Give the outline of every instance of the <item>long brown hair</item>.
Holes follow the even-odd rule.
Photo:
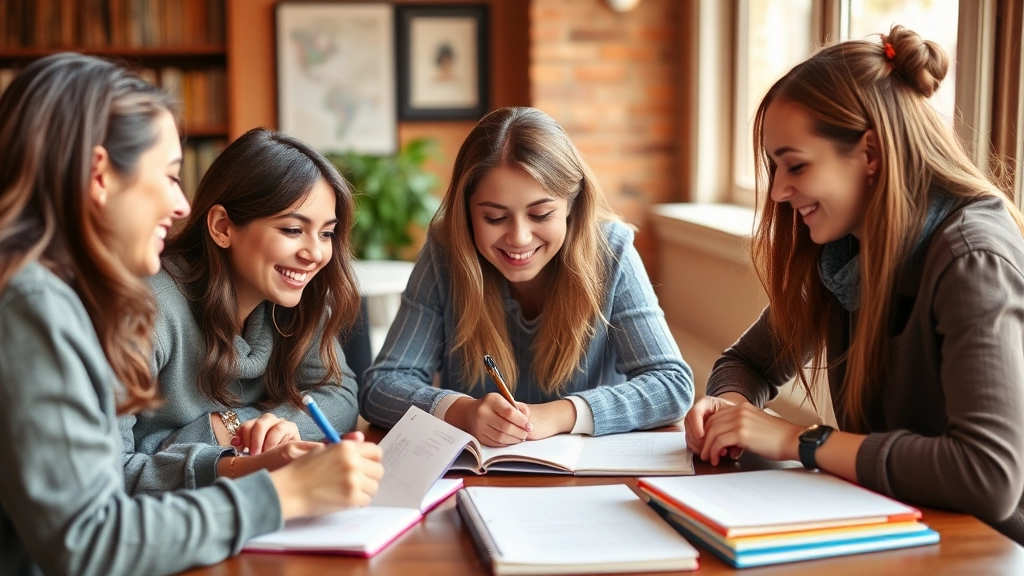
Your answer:
[[[228,390],[238,364],[233,340],[238,331],[234,282],[226,251],[214,242],[208,231],[207,214],[214,205],[222,205],[234,226],[244,227],[256,220],[277,215],[308,196],[316,183],[323,179],[334,192],[336,200],[337,233],[333,236],[333,257],[308,283],[298,305],[291,309],[277,308],[275,318],[289,334],[287,338],[275,331],[274,345],[264,379],[267,395],[264,406],[274,406],[286,402],[302,406],[295,378],[304,356],[322,327],[318,349],[326,371],[319,385],[341,381],[342,373],[335,345],[342,331],[352,327],[359,312],[360,298],[351,265],[349,234],[354,218],[353,198],[349,185],[330,162],[303,142],[279,132],[258,128],[249,131],[229,145],[212,164],[196,190],[190,218],[167,239],[166,256],[180,255],[184,270],[180,272],[167,268],[183,286],[203,333],[207,352],[198,375],[197,389],[210,400],[230,407],[240,399]]]
[[[561,390],[580,368],[580,362],[601,318],[606,272],[604,263],[610,252],[600,224],[615,219],[593,174],[563,129],[550,116],[534,108],[512,107],[495,110],[481,119],[465,140],[457,156],[450,186],[431,225],[432,232],[450,254],[452,270],[452,305],[458,312],[453,351],[462,353],[462,375],[471,386],[483,376],[480,358],[489,353],[507,372],[508,383],[514,389],[519,373],[508,334],[502,294],[503,275],[477,252],[467,205],[479,182],[492,168],[503,166],[520,168],[532,176],[550,195],[568,200],[569,210],[566,238],[561,250],[548,265],[554,268],[537,336],[533,346],[535,361],[533,371],[547,394]]]
[[[79,54],[57,54],[32,62],[15,78],[0,100],[0,289],[29,262],[39,261],[71,285],[81,299],[91,319],[107,359],[126,391],[118,410],[131,412],[153,404],[158,392],[149,371],[152,330],[157,312],[149,288],[108,247],[110,233],[88,195],[93,148],[104,146],[117,173],[132,178],[140,156],[157,142],[156,118],[172,107],[167,95],[115,64]]]
[[[863,40],[844,42],[824,48],[779,79],[763,99],[755,117],[754,140],[758,196],[764,204],[752,245],[753,259],[760,280],[770,299],[769,321],[782,352],[779,362],[801,367],[809,350],[813,354],[812,367],[824,368],[827,320],[837,304],[820,280],[818,268],[822,247],[813,243],[790,203],[774,203],[770,197],[776,167],[764,147],[764,122],[767,109],[776,101],[799,105],[811,116],[816,134],[832,141],[840,153],[850,153],[868,130],[876,131],[879,146],[880,168],[870,190],[860,242],[860,306],[849,349],[840,362],[846,362],[842,415],[851,430],[865,429],[865,407],[885,377],[888,361],[890,305],[897,274],[922,230],[932,195],[939,191],[954,197],[958,206],[985,195],[1000,197],[1023,232],[1024,222],[1007,195],[985,178],[972,162],[946,122],[928,101],[948,71],[948,60],[941,47],[896,24],[879,42]],[[811,397],[807,374],[800,372],[799,380]]]

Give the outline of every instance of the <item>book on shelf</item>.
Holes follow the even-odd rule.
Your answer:
[[[625,484],[558,487],[469,487],[457,493],[457,508],[471,534],[483,560],[496,575],[537,574],[612,573],[624,572],[694,570],[698,568],[698,552],[667,524]]]
[[[222,0],[8,0],[0,4],[0,47],[45,47],[67,49],[162,47],[178,47],[192,44],[219,45],[224,43],[225,7]]]
[[[916,509],[826,473],[787,469],[681,478],[641,478],[637,486],[650,500],[650,506],[683,534],[700,542],[732,566],[740,568],[931,544],[939,542],[939,535],[919,521],[921,513]]]
[[[593,437],[580,435],[562,434],[540,440],[529,440],[510,446],[497,448],[484,446],[473,436],[413,406],[381,442],[381,446],[393,441],[415,446],[431,443],[437,447],[428,453],[433,461],[431,468],[461,470],[482,474],[491,471],[623,476],[693,474],[692,456],[686,447],[684,433],[680,431],[650,432],[635,432]]]

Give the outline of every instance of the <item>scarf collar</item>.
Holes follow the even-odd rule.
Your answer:
[[[855,311],[859,308],[860,292],[859,241],[850,234],[840,239],[826,244],[823,248],[819,264],[819,274],[825,287],[834,294],[844,308],[849,311]],[[913,261],[921,250],[927,245],[929,239],[954,206],[955,200],[952,196],[938,193],[932,195],[924,225],[921,232],[916,240],[909,259]]]

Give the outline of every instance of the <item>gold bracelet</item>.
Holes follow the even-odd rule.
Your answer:
[[[235,461],[237,458],[237,456],[234,456],[230,458],[229,465],[229,477],[230,479],[234,479],[236,478],[234,470],[234,465]]]

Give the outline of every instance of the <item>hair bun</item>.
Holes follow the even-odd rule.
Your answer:
[[[882,34],[882,57],[887,58],[892,63],[893,69],[903,80],[925,97],[931,97],[937,90],[948,72],[949,60],[945,52],[939,44],[923,39],[916,33],[900,25],[894,25],[888,35]]]

